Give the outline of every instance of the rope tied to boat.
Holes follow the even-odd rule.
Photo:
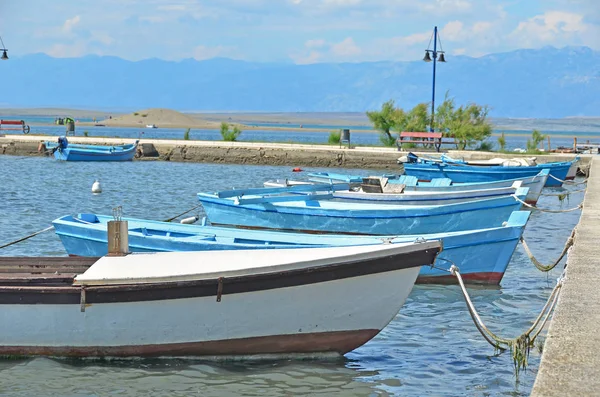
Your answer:
[[[542,193],[541,196],[549,196],[566,197],[572,194],[576,193],[585,192],[586,190],[586,188],[582,188],[584,189],[580,189],[569,191],[567,191],[563,193]]]
[[[563,213],[570,212],[584,208],[583,207],[583,202],[581,203],[576,207],[570,208],[568,209],[556,210],[540,208],[533,205],[527,203],[514,194],[510,195],[513,197],[519,202],[523,205],[529,208],[543,212],[554,213]]]
[[[537,269],[543,272],[548,272],[553,269],[558,265],[565,255],[567,255],[575,240],[576,229],[573,230],[570,236],[567,240],[563,249],[563,250],[557,260],[552,263],[548,265],[544,265],[535,257],[525,241],[525,240],[521,235],[520,241],[524,248],[527,255]]]
[[[582,181],[577,182],[568,180],[562,180],[558,178],[550,173],[549,176],[550,177],[561,183],[566,184],[574,185],[578,185],[582,184],[587,183],[587,182],[589,178],[587,178]]]
[[[192,211],[202,206],[202,204],[198,204],[200,205],[197,205],[188,210],[177,215],[162,221],[163,222],[170,222],[175,219]]]
[[[547,322],[556,305],[560,290],[566,277],[565,272],[561,275],[541,311],[532,325],[526,331],[516,338],[510,339],[500,337],[493,333],[483,322],[470,298],[463,281],[458,267],[453,264],[448,271],[457,278],[471,317],[476,327],[485,340],[498,351],[510,350],[516,375],[517,377],[520,371],[526,369],[529,353],[531,348]]]
[[[15,244],[29,239],[40,234],[50,230],[54,229],[54,226],[51,226],[31,234],[8,243],[0,246],[0,249],[2,249]]]

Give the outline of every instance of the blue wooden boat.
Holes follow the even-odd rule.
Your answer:
[[[138,143],[137,139],[134,144],[120,145],[111,146],[93,145],[75,144],[69,143],[66,137],[59,137],[57,142],[45,142],[46,149],[51,150],[55,158],[59,160],[70,161],[131,161],[135,156]]]
[[[524,200],[529,188],[518,188],[513,196],[507,196],[443,205],[418,206],[346,202],[332,201],[332,193],[322,194],[320,185],[316,185],[314,194],[270,194],[270,188],[225,191],[212,194],[199,192],[198,196],[211,223],[217,225],[225,225],[265,229],[289,230],[306,232],[381,235],[420,234],[489,228],[507,219],[511,212],[519,209],[522,204],[515,199]],[[302,185],[297,188],[307,189],[309,185]]]
[[[440,160],[424,159],[410,153],[407,157],[407,161],[402,163],[404,167],[404,173],[410,176],[414,176],[423,181],[429,181],[435,178],[447,178],[455,182],[460,182],[464,183],[497,181],[506,179],[523,178],[533,176],[539,173],[543,169],[550,169],[550,176],[547,180],[545,186],[563,186],[561,181],[565,180],[574,161],[564,162],[554,162],[530,166],[480,166],[456,163],[450,163]]]
[[[528,187],[529,191],[525,201],[529,204],[535,205],[540,197],[543,188],[549,176],[549,169],[542,169],[538,174],[528,177],[487,182],[465,183],[454,182],[450,179],[446,178],[435,178],[430,181],[420,181],[414,176],[390,174],[391,175],[382,175],[381,178],[387,178],[388,184],[399,184],[404,185],[403,191],[406,193],[410,192],[429,193],[442,193],[446,192],[451,195],[457,192],[482,190],[483,191],[495,189],[508,188],[514,185],[515,182],[521,182],[521,187]],[[263,186],[274,187],[286,187],[295,186],[300,184],[321,183],[348,183],[352,189],[360,189],[365,177],[356,175],[352,175],[324,172],[318,173],[309,173],[308,178],[309,182],[304,181],[286,180],[273,180],[265,182]],[[334,198],[339,198],[348,195],[341,191],[333,193]]]
[[[323,235],[250,230],[199,225],[187,225],[129,218],[122,218],[128,221],[129,248],[133,252],[203,251],[212,250],[303,248],[333,246],[351,246],[387,243],[398,244],[426,240],[442,240],[444,249],[439,255],[436,265],[447,270],[450,264],[443,259],[451,261],[459,267],[464,279],[470,283],[491,284],[498,284],[502,278],[529,217],[529,211],[516,211],[511,213],[506,223],[499,223],[494,227],[477,230],[432,234],[397,236],[354,236],[329,234]],[[102,256],[107,254],[107,222],[114,218],[108,216],[89,214],[79,214],[75,216],[64,216],[53,221],[56,233],[60,238],[68,254],[72,256]],[[417,282],[426,283],[454,283],[455,279],[446,272],[430,267],[422,267]]]

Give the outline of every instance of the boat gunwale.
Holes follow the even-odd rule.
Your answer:
[[[222,277],[212,277],[206,279],[152,282],[91,285],[51,286],[38,285],[34,286],[20,285],[0,286],[0,305],[9,304],[78,304],[115,303],[167,300],[215,296],[253,292],[314,284],[418,267],[433,263],[441,250],[441,242],[436,240],[421,243],[424,247],[394,254],[382,255],[356,260],[351,259],[341,262],[279,271]]]

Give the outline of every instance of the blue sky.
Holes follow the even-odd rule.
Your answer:
[[[477,57],[490,53],[508,51],[520,48],[537,48],[549,45],[557,47],[585,45],[600,51],[600,0],[522,0],[502,1],[480,0],[148,0],[95,0],[0,0],[0,33],[11,57],[40,52],[56,57],[77,57],[91,54],[116,56],[131,60],[154,58],[177,60],[188,58],[202,59],[222,57],[264,62],[292,62],[300,64],[322,62],[350,62],[384,60],[413,60],[422,58],[434,25],[439,27],[443,46],[449,55],[462,54]]]

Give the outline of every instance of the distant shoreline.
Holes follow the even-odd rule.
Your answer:
[[[221,121],[233,124],[240,124],[242,129],[251,130],[255,129],[274,131],[330,131],[335,129],[350,128],[352,133],[376,133],[376,130],[352,129],[353,126],[367,127],[371,125],[363,112],[308,112],[304,113],[276,112],[253,113],[247,112],[187,112],[183,114],[195,119],[195,123],[175,123],[162,126],[166,128],[216,129]],[[570,131],[579,132],[578,137],[598,138],[594,135],[582,135],[583,133],[590,134],[600,134],[600,117],[568,117],[559,119],[490,118],[495,130],[505,131],[506,135],[518,136],[529,135],[524,132],[515,133],[510,131],[530,131],[537,129],[546,132]],[[115,118],[125,116],[132,113],[60,108],[0,108],[0,118],[22,117],[30,126],[46,126],[55,124],[32,121],[27,122],[27,117],[62,117],[69,116],[75,119],[87,119],[96,118],[98,122],[78,122],[78,126],[92,127],[96,124],[103,123],[110,117]],[[145,128],[144,123],[120,123],[112,120],[105,126],[128,128]],[[253,126],[260,123],[276,124],[267,126]],[[309,128],[301,128],[295,125],[309,125]],[[295,126],[286,126],[291,123]]]

